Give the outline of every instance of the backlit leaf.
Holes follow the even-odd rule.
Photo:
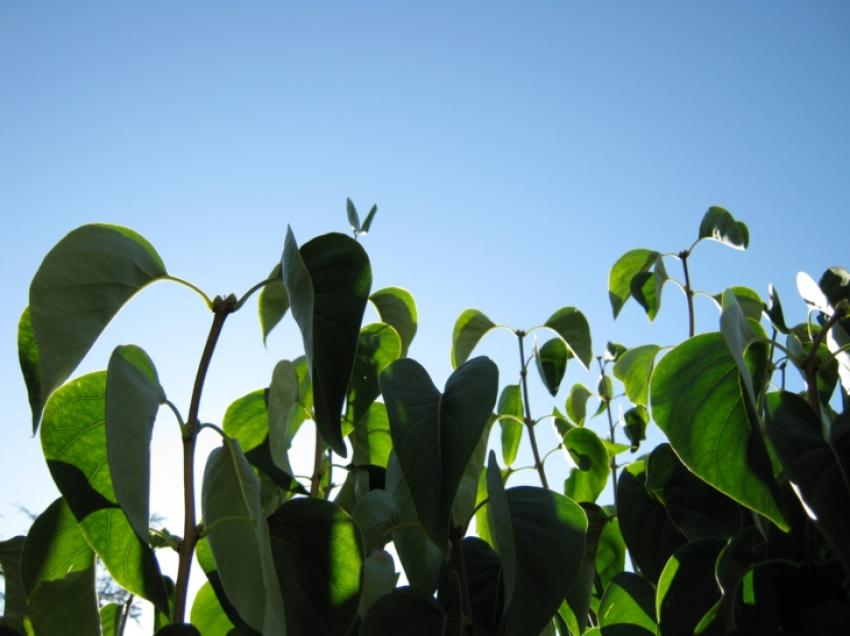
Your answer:
[[[626,351],[615,364],[613,368],[614,376],[623,383],[626,395],[633,403],[646,406],[648,402],[650,380],[653,370],[656,356],[660,350],[659,346],[650,344],[636,347]]]
[[[558,389],[565,373],[568,359],[572,356],[563,341],[559,339],[551,339],[540,347],[534,346],[534,356],[540,377],[547,389],[553,397],[557,394]]]
[[[564,448],[569,454],[575,464],[564,484],[564,495],[577,502],[595,502],[606,485],[610,469],[608,452],[599,437],[591,430],[587,428],[575,428],[567,432],[563,437]]]
[[[586,406],[588,399],[593,395],[586,387],[580,384],[576,384],[571,389],[565,404],[566,413],[571,420],[579,427],[584,425],[587,413]]]
[[[499,417],[498,421],[501,429],[501,443],[502,455],[504,463],[509,466],[515,461],[522,435],[524,417],[520,385],[506,385],[500,395],[497,408],[497,415],[506,417]]]
[[[205,581],[195,596],[190,613],[191,623],[196,626],[203,636],[228,636],[234,628],[233,624],[228,618],[221,606],[210,583]]]
[[[612,268],[609,275],[609,298],[612,308],[615,320],[626,302],[632,294],[632,281],[637,275],[650,269],[658,257],[660,253],[647,249],[635,249],[627,252],[618,259]]]
[[[403,288],[395,287],[389,287],[378,290],[371,295],[370,299],[376,308],[382,321],[393,327],[401,338],[402,346],[401,357],[406,356],[410,345],[415,336],[418,326],[418,315],[415,300],[411,293]]]
[[[715,576],[715,562],[725,543],[721,539],[707,538],[689,542],[678,549],[670,558],[659,578],[656,595],[656,613],[661,634],[692,634],[704,615],[721,596]]]
[[[659,634],[655,619],[655,592],[651,584],[640,575],[630,572],[622,572],[617,574],[607,587],[599,609],[599,620],[602,636],[649,636]]]
[[[265,285],[260,292],[258,301],[259,309],[259,315],[264,345],[266,342],[269,334],[285,315],[289,308],[289,298],[283,282],[281,263],[277,263],[267,278],[274,279]]]
[[[454,326],[452,340],[451,359],[452,367],[456,368],[466,362],[473,349],[485,334],[497,326],[485,314],[475,309],[466,309],[459,316]]]
[[[577,309],[573,307],[563,307],[550,316],[544,325],[554,331],[564,342],[572,354],[577,357],[584,367],[588,370],[593,358],[590,329],[585,316]]]
[[[749,242],[749,233],[746,224],[735,219],[728,211],[721,207],[713,206],[708,209],[701,222],[699,229],[699,239],[709,239],[718,241],[735,249],[742,250],[747,249]]]
[[[346,203],[346,208],[348,220],[351,227],[354,232],[358,232],[361,228],[359,216],[353,203],[350,198],[347,198]]]
[[[30,407],[33,414],[40,413],[43,407],[41,383],[41,367],[38,349],[32,329],[30,310],[28,306],[23,312],[19,321],[18,332],[18,350],[20,366],[27,390]],[[35,432],[38,419],[33,415],[33,432]]]

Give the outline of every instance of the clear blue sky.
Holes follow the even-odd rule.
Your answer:
[[[652,326],[631,303],[615,324],[607,300],[607,271],[620,254],[634,246],[674,251],[690,246],[705,208],[722,204],[751,227],[751,250],[741,253],[706,243],[693,257],[694,286],[715,292],[730,284],[747,284],[763,294],[774,282],[795,320],[804,318],[793,278],[802,269],[817,278],[828,265],[850,265],[850,4],[844,2],[358,3],[75,3],[6,1],[0,4],[0,206],[4,300],[0,314],[0,396],[4,405],[0,538],[23,531],[27,523],[14,504],[40,511],[55,495],[30,419],[15,346],[16,323],[41,258],[65,233],[85,222],[102,221],[131,226],[155,244],[171,273],[193,281],[211,294],[243,291],[265,276],[280,254],[287,223],[301,242],[326,231],[347,229],[343,202],[350,195],[362,210],[380,205],[372,234],[364,239],[373,261],[376,287],[399,284],[414,292],[420,308],[420,333],[411,350],[441,386],[448,374],[450,335],[456,315],[471,305],[499,322],[532,327],[563,305],[577,305],[591,320],[596,351],[609,339],[629,345],[675,342],[687,333],[684,301],[672,286],[666,290],[662,315]],[[160,283],[145,291],[115,320],[80,370],[103,368],[114,345],[133,341],[149,350],[172,401],[185,405],[207,326],[203,305],[184,290]],[[267,383],[276,360],[299,354],[300,342],[290,320],[262,347],[254,311],[247,308],[229,324],[211,371],[202,418],[218,422],[229,401]],[[500,362],[502,384],[516,381],[516,355],[509,335],[499,332],[480,347]],[[174,423],[164,416],[156,437],[159,485],[178,467],[165,449],[178,444]],[[538,415],[563,404],[565,389],[554,402],[536,387],[532,397]],[[698,304],[700,330],[716,329],[716,313],[706,301]],[[596,377],[573,368],[566,381],[595,385]],[[551,463],[554,483],[566,473]]]

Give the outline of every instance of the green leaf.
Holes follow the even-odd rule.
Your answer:
[[[497,408],[497,415],[510,417],[499,417],[498,421],[501,429],[501,441],[502,455],[504,463],[509,466],[513,464],[516,458],[523,431],[523,406],[521,398],[520,385],[506,385],[500,395]]]
[[[355,467],[366,466],[374,466],[382,468],[386,468],[392,448],[392,442],[390,430],[388,413],[385,405],[379,402],[374,402],[360,419],[351,437],[353,449],[353,463]]]
[[[293,440],[301,425],[311,414],[305,406],[310,400],[304,393],[304,383],[299,376],[297,363],[281,359],[274,368],[268,394],[268,440],[271,456],[276,466],[288,474],[292,474],[288,453]]]
[[[33,414],[40,413],[43,407],[41,381],[41,367],[38,349],[32,329],[32,322],[29,306],[23,312],[19,321],[18,332],[18,347],[19,361],[23,377],[26,385],[30,407]],[[33,416],[33,433],[35,433],[38,421],[38,417]]]
[[[281,264],[277,263],[267,278],[274,280],[264,286],[260,292],[258,301],[259,315],[264,345],[269,334],[285,315],[290,306],[288,294],[284,285]]]
[[[477,537],[471,536],[462,539],[462,549],[466,570],[472,608],[472,616],[473,624],[478,628],[489,634],[496,634],[503,611],[503,594],[502,569],[499,557],[485,541]]]
[[[729,350],[738,368],[750,405],[755,412],[757,406],[756,393],[751,371],[748,366],[745,357],[746,349],[753,343],[765,338],[760,326],[746,317],[733,292],[729,288],[722,293],[722,311],[720,321],[721,332]]]
[[[0,543],[0,566],[5,584],[4,609],[4,614],[0,621],[0,627],[6,626],[18,633],[23,633],[23,626],[24,618],[28,612],[27,597],[21,574],[21,560],[26,538],[22,536],[15,536]]]
[[[233,624],[229,619],[220,604],[210,583],[206,581],[198,591],[193,602],[190,614],[191,623],[196,626],[203,636],[227,636],[235,629]]]
[[[477,502],[479,476],[483,470],[487,451],[491,428],[496,417],[491,416],[486,427],[463,472],[453,502],[451,512],[451,525],[459,530],[461,535],[465,534],[469,523],[472,519]]]
[[[367,554],[382,549],[390,539],[390,532],[401,523],[397,507],[390,493],[382,489],[376,489],[367,493],[358,500],[351,515],[362,534],[364,550]]]
[[[565,373],[568,359],[573,356],[567,349],[563,341],[559,339],[551,339],[538,349],[535,343],[534,356],[539,374],[545,386],[553,397],[557,394],[558,389]]]
[[[466,309],[459,316],[454,326],[452,339],[451,358],[452,369],[455,369],[466,362],[476,345],[486,333],[497,326],[484,314],[476,309]]]
[[[713,206],[708,209],[701,222],[699,229],[699,240],[706,239],[715,240],[735,249],[742,250],[747,249],[749,242],[749,234],[747,226],[742,222],[738,221],[724,208]]]
[[[659,257],[659,252],[646,249],[635,249],[627,252],[618,259],[612,268],[609,275],[609,298],[612,308],[615,320],[626,302],[632,294],[632,281],[637,275],[650,269]]]
[[[222,446],[213,450],[208,457],[204,473],[202,493],[202,506],[206,535],[221,581],[223,591],[241,617],[251,628],[266,634],[286,634],[286,628],[279,584],[275,572],[269,536],[269,528],[263,515],[260,500],[260,483],[236,441],[225,437]]]
[[[850,415],[845,413],[832,426],[837,439],[843,441],[844,448],[840,450],[823,437],[817,417],[807,402],[795,394],[786,392],[768,394],[766,423],[769,438],[803,506],[846,571],[850,574],[850,544],[847,539],[850,534],[850,451]]]
[[[659,578],[656,595],[656,610],[661,634],[692,634],[704,615],[721,596],[715,576],[715,562],[725,542],[715,538],[707,538],[687,543],[676,551],[670,558]]]
[[[361,227],[358,212],[357,214],[356,208],[350,198],[347,198],[346,203],[346,207],[348,220],[350,225],[352,229],[355,233],[360,231]]]
[[[357,615],[363,557],[358,528],[351,517],[333,502],[308,498],[297,498],[286,502],[268,518],[274,562],[285,606],[287,635],[291,636],[321,634],[346,634]]]
[[[377,212],[377,205],[373,205],[366,217],[360,229],[359,234],[366,234],[370,231],[371,225]]]
[[[443,395],[437,390],[424,368],[412,359],[404,358],[391,363],[381,374],[380,383],[388,411],[393,445],[422,525],[430,538],[442,549],[447,549],[451,508],[463,473],[485,430],[496,400],[498,385],[498,369],[488,358],[480,357],[469,361],[456,370],[447,381]]]
[[[543,325],[556,332],[573,355],[578,358],[584,367],[588,370],[593,358],[591,337],[588,323],[584,315],[577,309],[573,307],[563,307],[550,316]]]
[[[374,292],[370,297],[382,321],[393,327],[401,338],[402,348],[401,357],[407,356],[408,349],[415,336],[418,326],[418,315],[415,300],[411,293],[405,289],[397,287],[387,287]]]
[[[588,399],[593,395],[586,387],[580,384],[575,384],[571,389],[566,401],[565,406],[566,413],[571,420],[579,427],[584,425],[587,413],[586,406]]]
[[[400,357],[402,348],[400,337],[393,327],[384,323],[374,323],[364,326],[360,332],[352,375],[348,390],[344,420],[343,433],[356,429],[357,425],[380,394],[379,375],[390,363]]]
[[[536,634],[551,620],[579,573],[579,568],[584,555],[587,520],[585,514],[577,504],[562,495],[546,489],[524,486],[504,490],[495,457],[491,450],[488,463],[489,516],[494,547],[502,560],[505,589],[505,609],[502,628],[506,634],[523,633]]]
[[[669,518],[666,509],[653,497],[647,491],[645,486],[646,476],[644,460],[638,460],[628,465],[619,475],[616,493],[616,506],[621,533],[635,567],[652,582],[656,582],[669,557],[677,548],[684,544],[686,540]]]
[[[621,572],[615,576],[606,589],[598,614],[602,636],[647,636],[659,634],[655,620],[655,592],[650,582],[638,574],[627,572]]]
[[[650,344],[637,347],[627,350],[614,365],[613,370],[614,375],[624,386],[626,395],[633,403],[646,406],[648,401],[650,382],[657,354],[661,350],[659,346]]]
[[[52,477],[78,522],[83,534],[116,581],[130,592],[149,600],[160,610],[167,611],[168,604],[166,592],[156,559],[147,541],[137,534],[124,510],[118,504],[108,463],[105,418],[107,372],[95,372],[73,380],[55,391],[45,407],[41,433],[42,446]]]
[[[27,595],[31,595],[42,582],[62,580],[68,573],[83,572],[94,566],[94,553],[80,530],[77,521],[64,500],[60,497],[35,519],[28,533],[21,556],[20,572],[23,585]]]
[[[711,298],[715,301],[720,309],[723,310],[723,295],[727,292],[732,294],[740,307],[745,317],[758,323],[761,319],[762,313],[766,311],[766,306],[756,291],[749,288],[741,286],[734,286],[729,288],[722,293],[713,295]]]
[[[640,405],[631,408],[623,414],[623,428],[626,435],[630,442],[630,448],[634,453],[639,448],[640,442],[646,438],[646,431],[649,421],[649,416],[645,407]]]
[[[365,617],[360,628],[359,636],[386,636],[390,634],[397,636],[444,636],[447,618],[439,604],[432,598],[414,590],[406,590],[402,589],[383,596],[374,603]]]
[[[67,636],[69,627],[73,625],[73,635],[78,636],[100,636],[101,628],[95,588],[95,568],[93,562],[86,570],[71,572],[59,579],[44,581],[35,588],[29,598],[29,612],[33,630],[39,636]]]
[[[564,495],[577,502],[595,502],[606,485],[609,473],[609,458],[607,450],[601,440],[592,430],[585,428],[575,428],[567,432],[563,437],[563,444],[575,464],[564,484]]]
[[[653,321],[660,309],[663,287],[669,278],[665,268],[663,259],[660,255],[655,261],[651,271],[644,271],[637,273],[631,281],[630,289],[632,294],[645,311],[649,320]]]
[[[105,416],[107,455],[117,502],[125,512],[133,528],[143,541],[147,541],[149,530],[150,446],[153,428],[159,406],[165,399],[165,394],[159,382],[157,372],[152,361],[142,349],[134,345],[117,346],[112,355],[107,370]]]
[[[259,632],[247,625],[225,594],[217,567],[207,537],[201,537],[196,544],[195,556],[198,563],[201,567],[214,594],[217,599],[219,608],[225,613],[227,618],[235,627],[239,636],[261,636]],[[235,634],[228,634],[228,636],[235,636]],[[215,618],[211,615],[210,619]]]
[[[30,286],[30,310],[33,330],[40,360],[41,405],[45,403],[50,394],[68,378],[112,318],[133,295],[148,284],[167,275],[162,260],[150,244],[141,236],[129,229],[110,225],[87,225],[70,232],[46,255]],[[37,427],[41,413],[40,409],[33,412],[33,430]]]
[[[587,625],[593,589],[596,577],[596,559],[601,533],[608,520],[603,510],[594,504],[590,503],[584,503],[580,506],[585,511],[588,522],[584,554],[582,558],[578,573],[566,596],[566,602],[576,619],[578,629],[576,633],[582,633]]]
[[[653,417],[684,464],[699,477],[738,502],[766,516],[779,527],[787,530],[788,526],[775,499],[772,471],[760,434],[752,429],[736,362],[730,353],[721,334],[710,333],[696,336],[677,346],[660,361],[653,375],[651,387],[651,398]],[[766,364],[766,347],[752,344],[747,350],[745,361],[750,372]]]
[[[398,580],[398,575],[395,571],[393,556],[388,552],[382,549],[373,551],[363,562],[363,575],[358,612],[362,619],[376,601],[393,590]]]
[[[616,518],[609,518],[600,535],[596,555],[596,578],[599,585],[594,587],[594,591],[591,601],[591,607],[598,615],[600,612],[601,597],[615,576],[624,570],[626,547]]]
[[[123,605],[118,603],[110,603],[101,607],[99,612],[100,616],[101,631],[104,636],[123,636],[120,630],[120,622],[123,611]]]
[[[680,461],[669,444],[664,443],[656,447],[652,452],[646,462],[646,480],[645,487],[648,493],[664,505],[671,520],[688,540],[710,537],[728,538],[740,531],[742,519],[740,507],[733,501],[692,474]]]
[[[771,283],[769,286],[769,303],[765,309],[766,313],[777,330],[784,334],[788,334],[790,331],[786,324],[781,302],[777,291]]]
[[[316,426],[325,442],[338,454],[345,457],[347,453],[341,431],[341,411],[344,403],[353,366],[360,327],[372,280],[371,269],[367,254],[355,240],[342,234],[331,233],[313,239],[299,249],[291,230],[288,228],[282,263],[284,283],[290,300],[293,316],[301,331],[313,389]]]

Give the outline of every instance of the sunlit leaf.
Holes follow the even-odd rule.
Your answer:
[[[28,611],[27,600],[20,569],[21,559],[26,537],[22,536],[15,536],[0,543],[0,570],[2,570],[5,588],[4,595],[4,614],[0,619],[0,627],[6,626],[15,633],[24,633],[23,623]]]
[[[573,307],[563,307],[550,316],[543,325],[552,329],[562,340],[572,354],[588,369],[593,359],[590,329],[585,316],[577,309]]]
[[[602,636],[651,636],[659,633],[655,620],[655,592],[650,582],[641,576],[631,572],[621,572],[615,576],[607,587],[599,609],[599,622]]]
[[[83,226],[66,235],[45,257],[30,286],[30,314],[40,362],[41,406],[45,403],[50,394],[67,379],[120,308],[137,292],[150,283],[167,275],[165,266],[153,247],[140,235],[124,227],[97,224]],[[33,427],[35,431],[41,413],[40,409],[33,412]]]
[[[502,455],[504,463],[509,466],[515,461],[522,435],[524,416],[520,385],[505,385],[500,395],[497,408],[498,421],[501,429],[501,443]]]
[[[749,234],[747,226],[742,222],[736,221],[732,215],[722,207],[712,206],[707,211],[700,224],[698,238],[718,241],[734,249],[743,250],[747,248],[749,243]]]
[[[573,356],[561,339],[551,339],[540,347],[534,346],[534,356],[540,377],[547,389],[553,397],[557,394],[558,389],[565,373],[568,359]]]
[[[95,588],[95,569],[93,561],[85,570],[69,572],[61,578],[41,582],[32,592],[29,598],[29,616],[34,633],[40,636],[68,636],[69,626],[73,626],[73,636],[101,636],[101,627]]]
[[[460,315],[454,325],[452,340],[451,359],[452,367],[456,368],[466,362],[474,348],[485,334],[497,326],[485,314],[475,309],[466,309]]]
[[[632,281],[637,275],[650,269],[659,257],[659,252],[646,249],[635,249],[627,252],[618,259],[610,271],[608,287],[609,291],[609,298],[612,308],[615,320],[626,302],[632,294]]]
[[[190,616],[191,623],[196,626],[203,636],[228,636],[234,627],[221,606],[210,583],[206,581],[196,593],[191,609]]]
[[[656,613],[661,634],[692,634],[704,615],[721,596],[715,576],[715,562],[725,543],[721,539],[707,538],[690,542],[679,548],[670,558],[659,578],[656,595]]]
[[[268,277],[272,282],[267,283],[260,292],[258,301],[259,315],[264,345],[266,342],[269,334],[285,315],[289,308],[289,298],[283,280],[281,264],[279,263],[274,266]]]
[[[777,330],[784,334],[789,333],[789,329],[786,324],[781,302],[777,291],[771,283],[769,286],[769,303],[764,310]]]
[[[669,278],[664,263],[663,258],[659,256],[655,261],[651,270],[639,272],[632,278],[630,289],[636,301],[641,305],[650,321],[654,320],[660,309],[663,287]]]
[[[567,432],[563,437],[563,445],[575,464],[564,484],[564,495],[577,502],[595,502],[606,485],[610,469],[608,452],[599,437],[591,430],[587,428],[576,428]]]
[[[353,367],[360,327],[372,280],[371,269],[366,251],[353,239],[341,234],[331,233],[313,239],[299,249],[290,228],[286,238],[282,264],[284,283],[290,300],[292,312],[301,332],[312,383],[316,426],[325,442],[338,454],[345,457],[347,453],[341,431],[341,413]]]
[[[33,414],[33,432],[35,432],[38,421],[35,414],[40,414],[43,407],[41,383],[41,367],[38,349],[32,329],[32,322],[29,306],[22,313],[19,321],[17,342],[18,348],[19,362],[27,390],[30,407]]]
[[[648,402],[650,380],[653,370],[656,356],[660,350],[659,346],[650,344],[636,347],[626,351],[615,364],[613,368],[614,376],[623,383],[626,395],[633,403],[646,406]]]
[[[565,404],[566,413],[573,422],[580,427],[584,425],[587,413],[586,406],[588,399],[593,395],[586,387],[580,384],[576,384],[571,389]]]
[[[411,293],[405,289],[397,287],[389,287],[378,290],[371,295],[370,299],[376,308],[382,321],[392,326],[401,338],[402,348],[401,357],[406,356],[410,345],[415,336],[418,326],[418,315],[415,300]]]

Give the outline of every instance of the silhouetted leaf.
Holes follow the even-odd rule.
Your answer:
[[[584,552],[576,578],[566,595],[566,602],[576,619],[577,626],[576,633],[582,633],[587,625],[593,589],[596,577],[596,559],[601,533],[608,520],[603,510],[598,506],[592,503],[582,503],[581,506],[587,517],[588,522]]]
[[[633,453],[639,448],[640,442],[646,438],[646,431],[649,421],[649,416],[645,406],[638,405],[626,411],[623,415],[623,428],[626,435],[630,442],[630,447]]]
[[[447,618],[439,604],[432,598],[415,590],[401,589],[379,598],[371,607],[363,620],[360,630],[360,636],[386,636],[390,634],[397,636],[444,636]]]
[[[652,585],[640,575],[630,572],[621,572],[615,576],[607,587],[599,609],[599,622],[602,636],[647,636],[659,634],[655,620],[655,592]]]
[[[0,619],[0,627],[5,626],[17,634],[24,634],[23,620],[28,611],[27,600],[20,569],[21,559],[26,537],[22,536],[15,536],[0,543],[0,570],[2,570],[5,588],[4,595],[4,614]]]
[[[485,334],[497,326],[485,314],[475,309],[467,309],[461,313],[454,326],[452,340],[451,359],[452,367],[456,368],[466,362],[473,349]]]
[[[384,323],[371,323],[362,328],[360,332],[352,375],[347,394],[346,408],[343,425],[343,434],[356,429],[360,421],[380,394],[379,375],[390,363],[400,357],[402,347],[400,337],[393,327]]]
[[[692,634],[704,615],[721,596],[715,576],[715,564],[717,557],[724,545],[724,541],[712,538],[707,538],[687,543],[675,551],[659,577],[656,595],[656,611],[661,634]]]
[[[357,214],[356,208],[350,198],[347,198],[346,203],[346,208],[348,220],[350,225],[352,229],[355,233],[360,231],[361,227],[358,212]]]
[[[771,283],[769,286],[769,303],[765,310],[772,323],[778,331],[784,334],[789,334],[789,329],[786,324],[780,299],[777,291]]]

